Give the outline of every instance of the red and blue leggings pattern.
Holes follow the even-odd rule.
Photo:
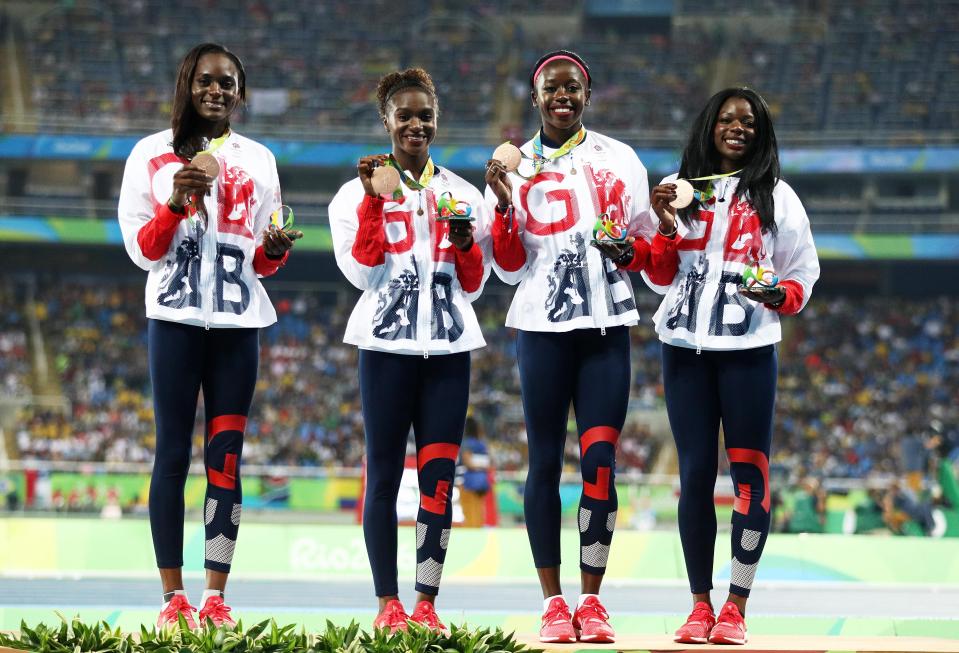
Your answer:
[[[230,571],[241,515],[242,494],[240,468],[244,433],[256,383],[259,352],[259,329],[212,329],[152,319],[148,322],[148,345],[157,435],[156,451],[149,496],[149,512],[157,564],[161,568],[183,567],[184,489],[190,465],[193,432],[199,392],[203,392],[207,420],[204,442],[204,465],[208,476],[204,510],[205,536],[205,568],[226,573]]]
[[[721,423],[735,494],[732,518],[730,592],[748,598],[769,531],[771,500],[769,481],[769,465],[777,371],[777,356],[773,345],[751,349],[730,351],[702,351],[662,344],[662,364],[667,411],[677,449],[680,469],[679,529],[691,593],[707,593],[712,587],[714,551],[717,527],[714,499],[714,489],[718,472],[719,428]]]
[[[579,329],[567,332],[544,332],[518,331],[517,352],[529,450],[529,467],[524,495],[525,519],[535,566],[539,568],[557,567],[561,562],[560,540],[561,504],[559,489],[566,440],[569,406],[574,409],[579,437],[580,462],[583,485],[578,516],[580,535],[580,569],[588,573],[605,574],[618,507],[615,485],[615,449],[627,413],[630,379],[630,346],[628,328],[624,326],[601,329]]]
[[[425,357],[360,349],[359,374],[366,443],[366,490],[363,515],[364,537],[373,575],[375,594],[380,597],[397,595],[397,500],[403,471],[407,441],[412,427],[417,451],[417,470],[420,500],[416,523],[416,591],[432,595],[438,594],[452,523],[452,496],[456,462],[464,430],[469,394],[470,356],[468,352]]]

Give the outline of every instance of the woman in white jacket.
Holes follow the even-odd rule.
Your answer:
[[[644,270],[667,284],[676,268],[671,241],[659,233],[649,213],[647,173],[632,147],[584,127],[582,117],[590,98],[591,78],[586,63],[576,54],[565,50],[547,53],[536,62],[530,75],[531,99],[543,125],[532,140],[520,147],[524,160],[516,172],[507,173],[503,161],[489,160],[486,177],[488,204],[496,209],[492,228],[494,268],[503,281],[518,285],[505,324],[518,330],[517,353],[529,450],[529,467],[524,496],[526,528],[545,600],[539,640],[546,642],[612,642],[616,636],[598,594],[606,568],[616,518],[615,449],[626,416],[630,383],[630,346],[628,328],[639,320],[628,271]],[[573,616],[560,588],[560,480],[570,404],[575,412],[580,447],[583,488],[579,506],[581,593]],[[594,239],[599,217],[607,218],[614,240]]]
[[[329,212],[336,262],[349,281],[363,291],[348,321],[344,341],[359,347],[359,371],[366,450],[366,490],[363,514],[364,534],[379,606],[375,628],[404,629],[409,618],[436,630],[445,630],[434,609],[450,534],[455,465],[464,430],[469,393],[470,351],[485,345],[471,302],[478,297],[489,274],[488,221],[480,192],[451,171],[435,166],[428,152],[437,130],[439,107],[433,82],[424,69],[409,69],[382,77],[377,90],[379,112],[392,141],[392,154],[362,157],[358,163],[358,177],[342,186],[330,204]],[[410,426],[415,435],[420,502],[416,526],[416,607],[408,616],[397,595],[397,500]],[[374,189],[374,171],[393,173],[396,188]]]
[[[662,344],[662,363],[667,410],[678,453],[680,471],[679,528],[693,600],[693,612],[676,634],[677,642],[741,644],[746,643],[745,606],[769,529],[771,492],[768,472],[777,372],[776,343],[781,339],[780,316],[796,314],[806,305],[820,269],[807,215],[794,191],[781,179],[776,140],[768,109],[762,97],[747,88],[728,88],[714,95],[694,122],[677,177],[691,181],[695,189],[693,204],[678,210],[676,246],[679,254],[679,271],[667,285],[656,279],[650,285],[666,295],[653,320]],[[710,595],[717,528],[713,494],[717,473],[720,423],[736,496],[733,512],[731,578],[728,597],[718,616],[713,611]],[[662,220],[672,220],[677,212],[669,204],[677,200],[676,174],[652,189],[651,205]],[[743,285],[744,273],[758,266],[767,271],[762,284]]]
[[[263,146],[230,130],[230,117],[245,98],[245,72],[239,59],[221,45],[206,43],[193,47],[180,64],[173,105],[172,128],[138,141],[126,163],[119,202],[119,220],[127,253],[137,265],[148,272],[145,297],[148,322],[148,348],[156,424],[156,449],[149,501],[150,521],[163,591],[163,604],[157,626],[175,626],[181,613],[191,627],[197,622],[183,588],[184,487],[189,468],[198,392],[203,390],[207,429],[203,456],[208,478],[205,507],[205,562],[207,587],[200,604],[200,621],[234,624],[222,599],[237,537],[241,509],[240,460],[245,426],[255,388],[259,353],[258,330],[275,322],[277,316],[258,277],[272,275],[284,262],[299,232],[285,232],[272,224],[271,216],[280,210],[280,191],[274,156]]]

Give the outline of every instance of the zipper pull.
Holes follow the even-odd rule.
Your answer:
[[[424,350],[423,354],[423,358],[426,359],[430,358],[429,357],[429,352],[426,350]]]
[[[697,345],[696,354],[699,355],[701,354],[701,349],[702,351],[701,345]]]
[[[606,329],[604,325],[602,328],[601,326],[601,335],[604,336],[606,335]]]
[[[208,320],[205,323],[205,330],[209,331],[210,327],[210,324]]]

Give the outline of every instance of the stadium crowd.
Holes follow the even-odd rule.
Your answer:
[[[250,108],[244,120],[254,129],[349,129],[353,132],[378,133],[379,124],[371,99],[378,76],[397,67],[427,64],[438,83],[446,124],[481,130],[495,122],[506,131],[530,132],[536,117],[529,111],[526,72],[540,51],[559,45],[573,48],[595,63],[592,123],[609,130],[653,134],[685,125],[702,100],[702,89],[746,81],[769,99],[780,131],[917,130],[947,129],[959,119],[959,79],[952,72],[959,61],[959,16],[953,0],[802,2],[770,12],[767,0],[677,3],[670,28],[654,33],[594,20],[583,0],[520,3],[510,0],[475,3],[461,10],[440,9],[432,2],[395,3],[375,0],[323,2],[307,8],[293,0],[245,0],[237,5],[203,3],[204,21],[193,20],[197,3],[180,0],[76,0],[43,15],[26,42],[34,105],[41,122],[62,115],[109,131],[124,130],[139,117],[169,115],[169,91],[156,80],[169,78],[179,57],[193,44],[206,40],[224,41],[244,59],[250,75]],[[493,107],[512,97],[513,109],[495,117]],[[546,24],[569,18],[557,29],[530,30],[531,23]]]
[[[773,466],[785,470],[811,470],[824,477],[865,478],[875,473],[906,475],[926,470],[929,437],[938,436],[959,452],[959,313],[948,299],[890,301],[886,299],[817,298],[788,326],[780,354],[780,380]],[[154,431],[144,344],[145,325],[139,288],[128,284],[53,283],[38,293],[36,314],[70,409],[69,414],[40,409],[27,411],[17,432],[18,456],[25,459],[150,462]],[[247,463],[319,466],[356,466],[361,463],[363,434],[356,377],[356,349],[340,343],[351,298],[347,290],[274,292],[279,321],[261,337],[261,373],[243,456]],[[509,295],[490,291],[476,306],[488,345],[473,357],[471,412],[483,424],[497,469],[524,469],[525,439],[512,331],[501,326]],[[646,320],[632,330],[632,412],[661,410],[662,398],[658,343]],[[621,441],[620,470],[650,471],[659,441],[632,419]],[[19,346],[19,356],[3,356],[7,384],[27,388],[29,375],[25,346]],[[11,304],[5,311],[0,343],[22,341],[24,331],[8,330],[24,311]],[[652,315],[657,298],[642,287],[637,292],[643,317]],[[578,458],[575,438],[568,439],[567,462],[574,467]],[[197,455],[202,442],[203,424],[198,417],[196,432]],[[10,287],[1,295],[10,303]]]

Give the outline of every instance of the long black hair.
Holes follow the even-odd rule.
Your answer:
[[[692,125],[688,141],[683,153],[679,177],[687,179],[715,174],[720,171],[721,163],[720,156],[715,146],[713,135],[720,111],[725,102],[731,98],[742,98],[750,103],[755,120],[755,136],[750,146],[735,194],[740,197],[746,197],[758,213],[762,230],[776,233],[774,206],[772,196],[774,187],[780,177],[780,167],[777,143],[768,106],[763,98],[756,92],[746,87],[731,87],[717,93],[711,97]],[[687,207],[679,210],[679,217],[687,227],[692,227],[693,217],[700,207],[700,202],[696,200]],[[690,182],[696,189],[705,190],[711,182],[707,181]]]
[[[190,159],[202,148],[198,129],[201,119],[192,104],[192,83],[198,61],[204,55],[212,53],[225,55],[232,60],[238,70],[238,93],[241,104],[245,101],[245,70],[239,58],[225,47],[216,43],[202,43],[191,49],[185,56],[179,67],[175,89],[171,120],[173,131],[173,151],[179,156]]]

